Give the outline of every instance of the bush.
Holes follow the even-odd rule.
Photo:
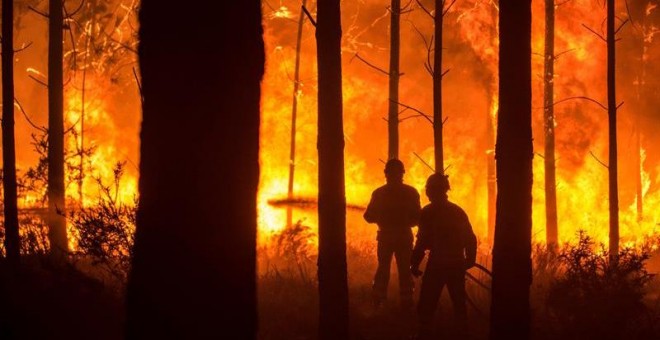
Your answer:
[[[561,337],[576,338],[624,338],[628,339],[641,337],[648,328],[644,321],[650,311],[644,303],[645,290],[654,276],[645,269],[645,263],[650,257],[648,250],[622,249],[619,253],[617,259],[610,259],[610,255],[603,245],[596,247],[595,242],[583,232],[580,232],[578,244],[568,245],[561,252],[558,258],[563,270],[556,280],[550,284],[547,300],[550,317],[556,321],[557,329]]]

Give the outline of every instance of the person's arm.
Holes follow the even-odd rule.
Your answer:
[[[369,223],[378,223],[379,219],[380,212],[379,211],[379,201],[377,193],[377,191],[373,191],[370,201],[365,212],[363,216],[365,220]]]
[[[409,224],[411,228],[415,226],[418,226],[420,222],[421,206],[420,200],[420,196],[416,189],[413,189],[412,201],[411,204],[410,219]]]
[[[425,256],[425,252],[430,249],[430,244],[432,236],[430,234],[431,232],[429,222],[423,210],[420,215],[419,227],[418,229],[416,242],[414,246],[411,258],[411,273],[417,277],[423,273],[419,270],[419,266]]]
[[[468,217],[466,213],[462,211],[464,221],[463,234],[464,245],[465,249],[466,263],[466,268],[468,269],[474,266],[476,262],[477,239],[474,233]]]

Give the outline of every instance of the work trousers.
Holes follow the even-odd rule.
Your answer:
[[[385,235],[379,232],[377,252],[378,262],[378,267],[375,275],[373,289],[375,301],[380,302],[387,298],[387,291],[390,275],[390,269],[393,255],[395,257],[397,265],[400,291],[401,304],[412,304],[413,282],[410,270],[410,265],[412,250],[412,234],[394,235]]]
[[[456,327],[457,325],[459,334],[464,334],[467,330],[467,316],[466,303],[465,280],[465,269],[460,267],[448,268],[427,268],[423,277],[418,306],[418,315],[422,332],[429,332],[433,327],[434,316],[444,286],[446,285],[452,302]]]

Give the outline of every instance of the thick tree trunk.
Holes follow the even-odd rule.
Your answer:
[[[496,208],[497,188],[496,168],[494,151],[495,147],[495,131],[493,112],[495,103],[491,103],[489,106],[489,110],[487,114],[487,128],[486,135],[488,146],[488,150],[486,154],[487,158],[487,185],[488,207],[488,240],[490,245],[492,246],[494,242]]]
[[[398,112],[399,104],[399,70],[400,48],[400,22],[401,0],[392,0],[390,9],[391,15],[391,23],[390,27],[391,31],[390,65],[389,70],[389,92],[388,115],[388,159],[398,159],[399,155],[399,130],[398,132],[399,122]]]
[[[2,0],[2,100],[3,104],[2,111],[2,133],[4,212],[4,219],[5,237],[4,242],[7,259],[14,264],[19,263],[20,253],[20,244],[17,205],[16,165],[14,123],[14,69],[13,60],[14,56],[13,45],[13,0]]]
[[[318,272],[320,303],[320,311],[319,330],[321,339],[348,339],[348,301],[346,243],[346,210],[344,172],[344,152],[342,86],[340,0],[318,0],[318,19],[316,35],[317,41],[318,75],[318,139],[317,143],[319,156],[318,199],[319,241]]]
[[[520,1],[502,0],[500,4],[500,72],[499,83],[500,90],[497,141],[496,147],[497,179],[498,190],[495,241],[493,252],[493,272],[490,339],[528,339],[530,335],[530,315],[529,294],[531,279],[532,183],[532,165],[533,153],[531,119],[531,18],[531,0]]]
[[[617,256],[619,247],[619,211],[618,188],[618,168],[617,145],[617,111],[615,73],[615,19],[615,0],[607,0],[607,84],[609,136],[609,210],[610,223],[609,238],[609,250],[611,256]]]
[[[554,0],[545,0],[545,16],[546,24],[545,31],[544,80],[544,121],[545,143],[544,166],[545,164],[545,188],[546,210],[546,242],[548,246],[553,246],[557,244],[558,240],[558,227],[556,187],[555,144],[554,94],[554,62],[555,58],[554,51],[555,11],[555,5]]]
[[[287,196],[289,200],[293,200],[294,190],[295,168],[296,140],[296,128],[298,105],[298,99],[300,84],[300,65],[302,42],[305,14],[302,8],[306,6],[306,0],[303,0],[298,23],[298,28],[296,44],[296,51],[294,75],[294,87],[293,92],[291,128],[289,169],[288,190],[288,194]],[[287,209],[287,226],[292,226],[292,208],[290,205]]]
[[[442,100],[442,72],[443,24],[444,0],[435,0],[434,33],[435,40],[434,44],[435,48],[434,58],[433,79],[433,120],[434,142],[435,169],[437,173],[444,174],[444,160],[443,137],[443,123]]]
[[[221,338],[252,339],[256,337],[256,199],[259,175],[260,82],[264,71],[264,48],[260,0],[229,1],[223,4],[223,11],[218,11],[216,2],[199,2],[192,6],[170,6],[156,0],[143,0],[141,4],[139,57],[144,99],[141,135],[140,194],[133,261],[127,289],[127,337],[132,339],[161,338]]]
[[[63,0],[49,0],[49,37],[48,70],[48,93],[49,109],[48,132],[48,185],[47,189],[48,203],[48,212],[49,238],[52,255],[60,260],[68,251],[68,241],[66,227],[65,189],[64,172],[64,128],[63,105]]]

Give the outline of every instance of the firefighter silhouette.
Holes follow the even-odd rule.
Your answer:
[[[364,215],[365,220],[370,223],[376,223],[378,227],[377,239],[378,243],[377,248],[378,267],[375,276],[373,286],[373,297],[375,306],[380,306],[387,297],[387,289],[389,281],[392,258],[394,256],[397,264],[400,292],[400,302],[403,307],[412,307],[413,280],[409,268],[412,250],[413,240],[412,228],[418,224],[420,209],[420,197],[416,189],[403,183],[403,178],[405,171],[403,163],[399,160],[393,159],[386,163],[385,170],[386,184],[380,187],[373,192],[370,202]]]
[[[421,211],[417,238],[411,258],[411,274],[416,277],[423,276],[417,311],[420,324],[420,339],[432,332],[434,315],[443,287],[447,286],[453,306],[454,315],[459,334],[465,336],[467,332],[467,323],[465,281],[465,271],[475,265],[477,241],[466,213],[457,205],[449,201],[447,192],[450,188],[447,176],[440,174],[433,174],[428,179],[426,185],[426,193],[430,201]],[[428,249],[429,257],[424,274],[420,271],[419,266]]]

